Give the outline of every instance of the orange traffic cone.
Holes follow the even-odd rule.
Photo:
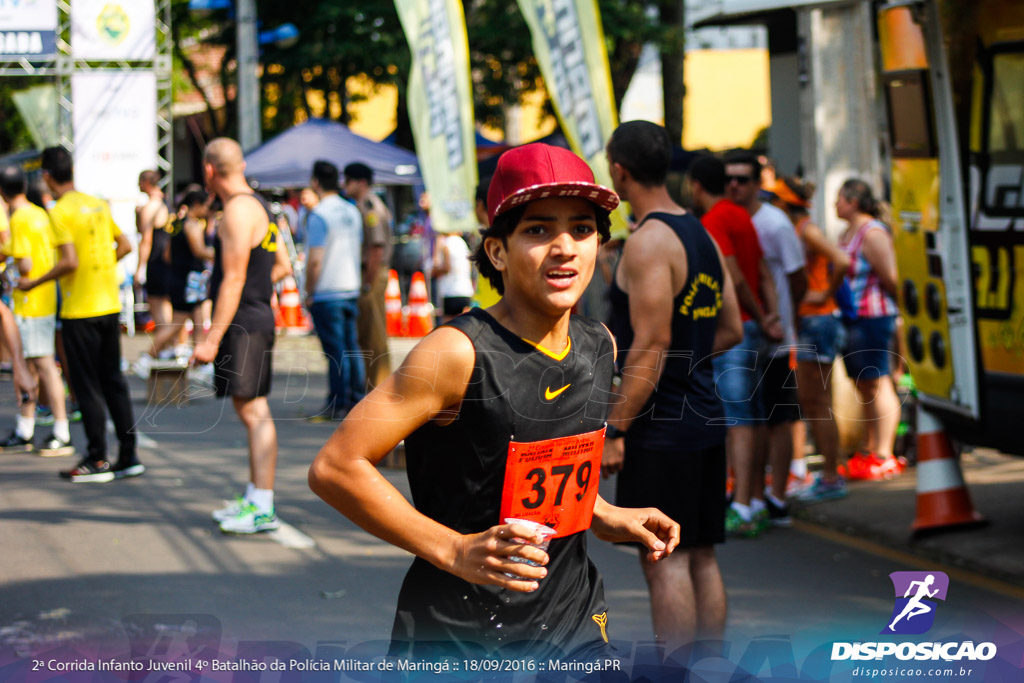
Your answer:
[[[284,279],[279,299],[280,311],[280,325],[290,330],[308,330],[308,321],[302,309],[301,300],[294,277],[289,276]]]
[[[428,301],[424,275],[420,272],[416,272],[413,276],[410,287],[409,300],[409,311],[407,337],[422,337],[429,333],[433,327],[432,320],[432,312],[433,308]]]
[[[386,327],[388,336],[395,337],[402,336],[402,308],[400,286],[397,271],[393,269],[389,271],[385,294]]]
[[[917,504],[916,517],[912,529],[917,533],[957,526],[975,526],[988,523],[974,508],[964,481],[958,460],[940,422],[924,408],[919,406],[917,416]]]

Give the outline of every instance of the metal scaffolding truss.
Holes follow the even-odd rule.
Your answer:
[[[76,73],[114,71],[118,72],[151,71],[155,74],[157,89],[157,165],[162,173],[161,185],[166,188],[171,181],[173,136],[171,109],[172,99],[172,67],[171,0],[154,0],[156,41],[155,55],[152,60],[126,60],[106,61],[74,59],[71,50],[71,8],[68,0],[57,0],[58,17],[57,38],[57,56],[45,60],[11,59],[0,59],[0,76],[26,76],[55,77],[58,101],[58,132],[60,144],[73,151],[75,147],[71,113],[73,109],[71,89],[72,76]]]

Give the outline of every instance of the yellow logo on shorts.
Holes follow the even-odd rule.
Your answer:
[[[606,629],[608,620],[607,612],[604,613],[592,615],[592,620],[600,627],[603,640],[608,644],[609,641]]]

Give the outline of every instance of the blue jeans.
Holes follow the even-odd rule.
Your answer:
[[[772,355],[765,351],[766,343],[756,322],[750,320],[743,323],[744,336],[740,343],[713,359],[712,363],[717,394],[721,400],[726,419],[726,424],[730,426],[747,426],[757,424],[765,418],[762,402],[761,389],[761,379],[764,369]]]
[[[329,390],[326,405],[336,411],[347,410],[364,397],[366,380],[363,356],[358,346],[356,321],[358,314],[357,299],[353,298],[312,303],[310,310],[315,328],[328,361]]]

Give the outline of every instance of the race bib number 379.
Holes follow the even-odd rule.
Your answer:
[[[509,445],[501,506],[500,519],[511,517],[539,522],[555,529],[557,538],[571,535],[590,528],[598,489],[599,476],[605,428],[584,434],[528,443],[512,441]]]

